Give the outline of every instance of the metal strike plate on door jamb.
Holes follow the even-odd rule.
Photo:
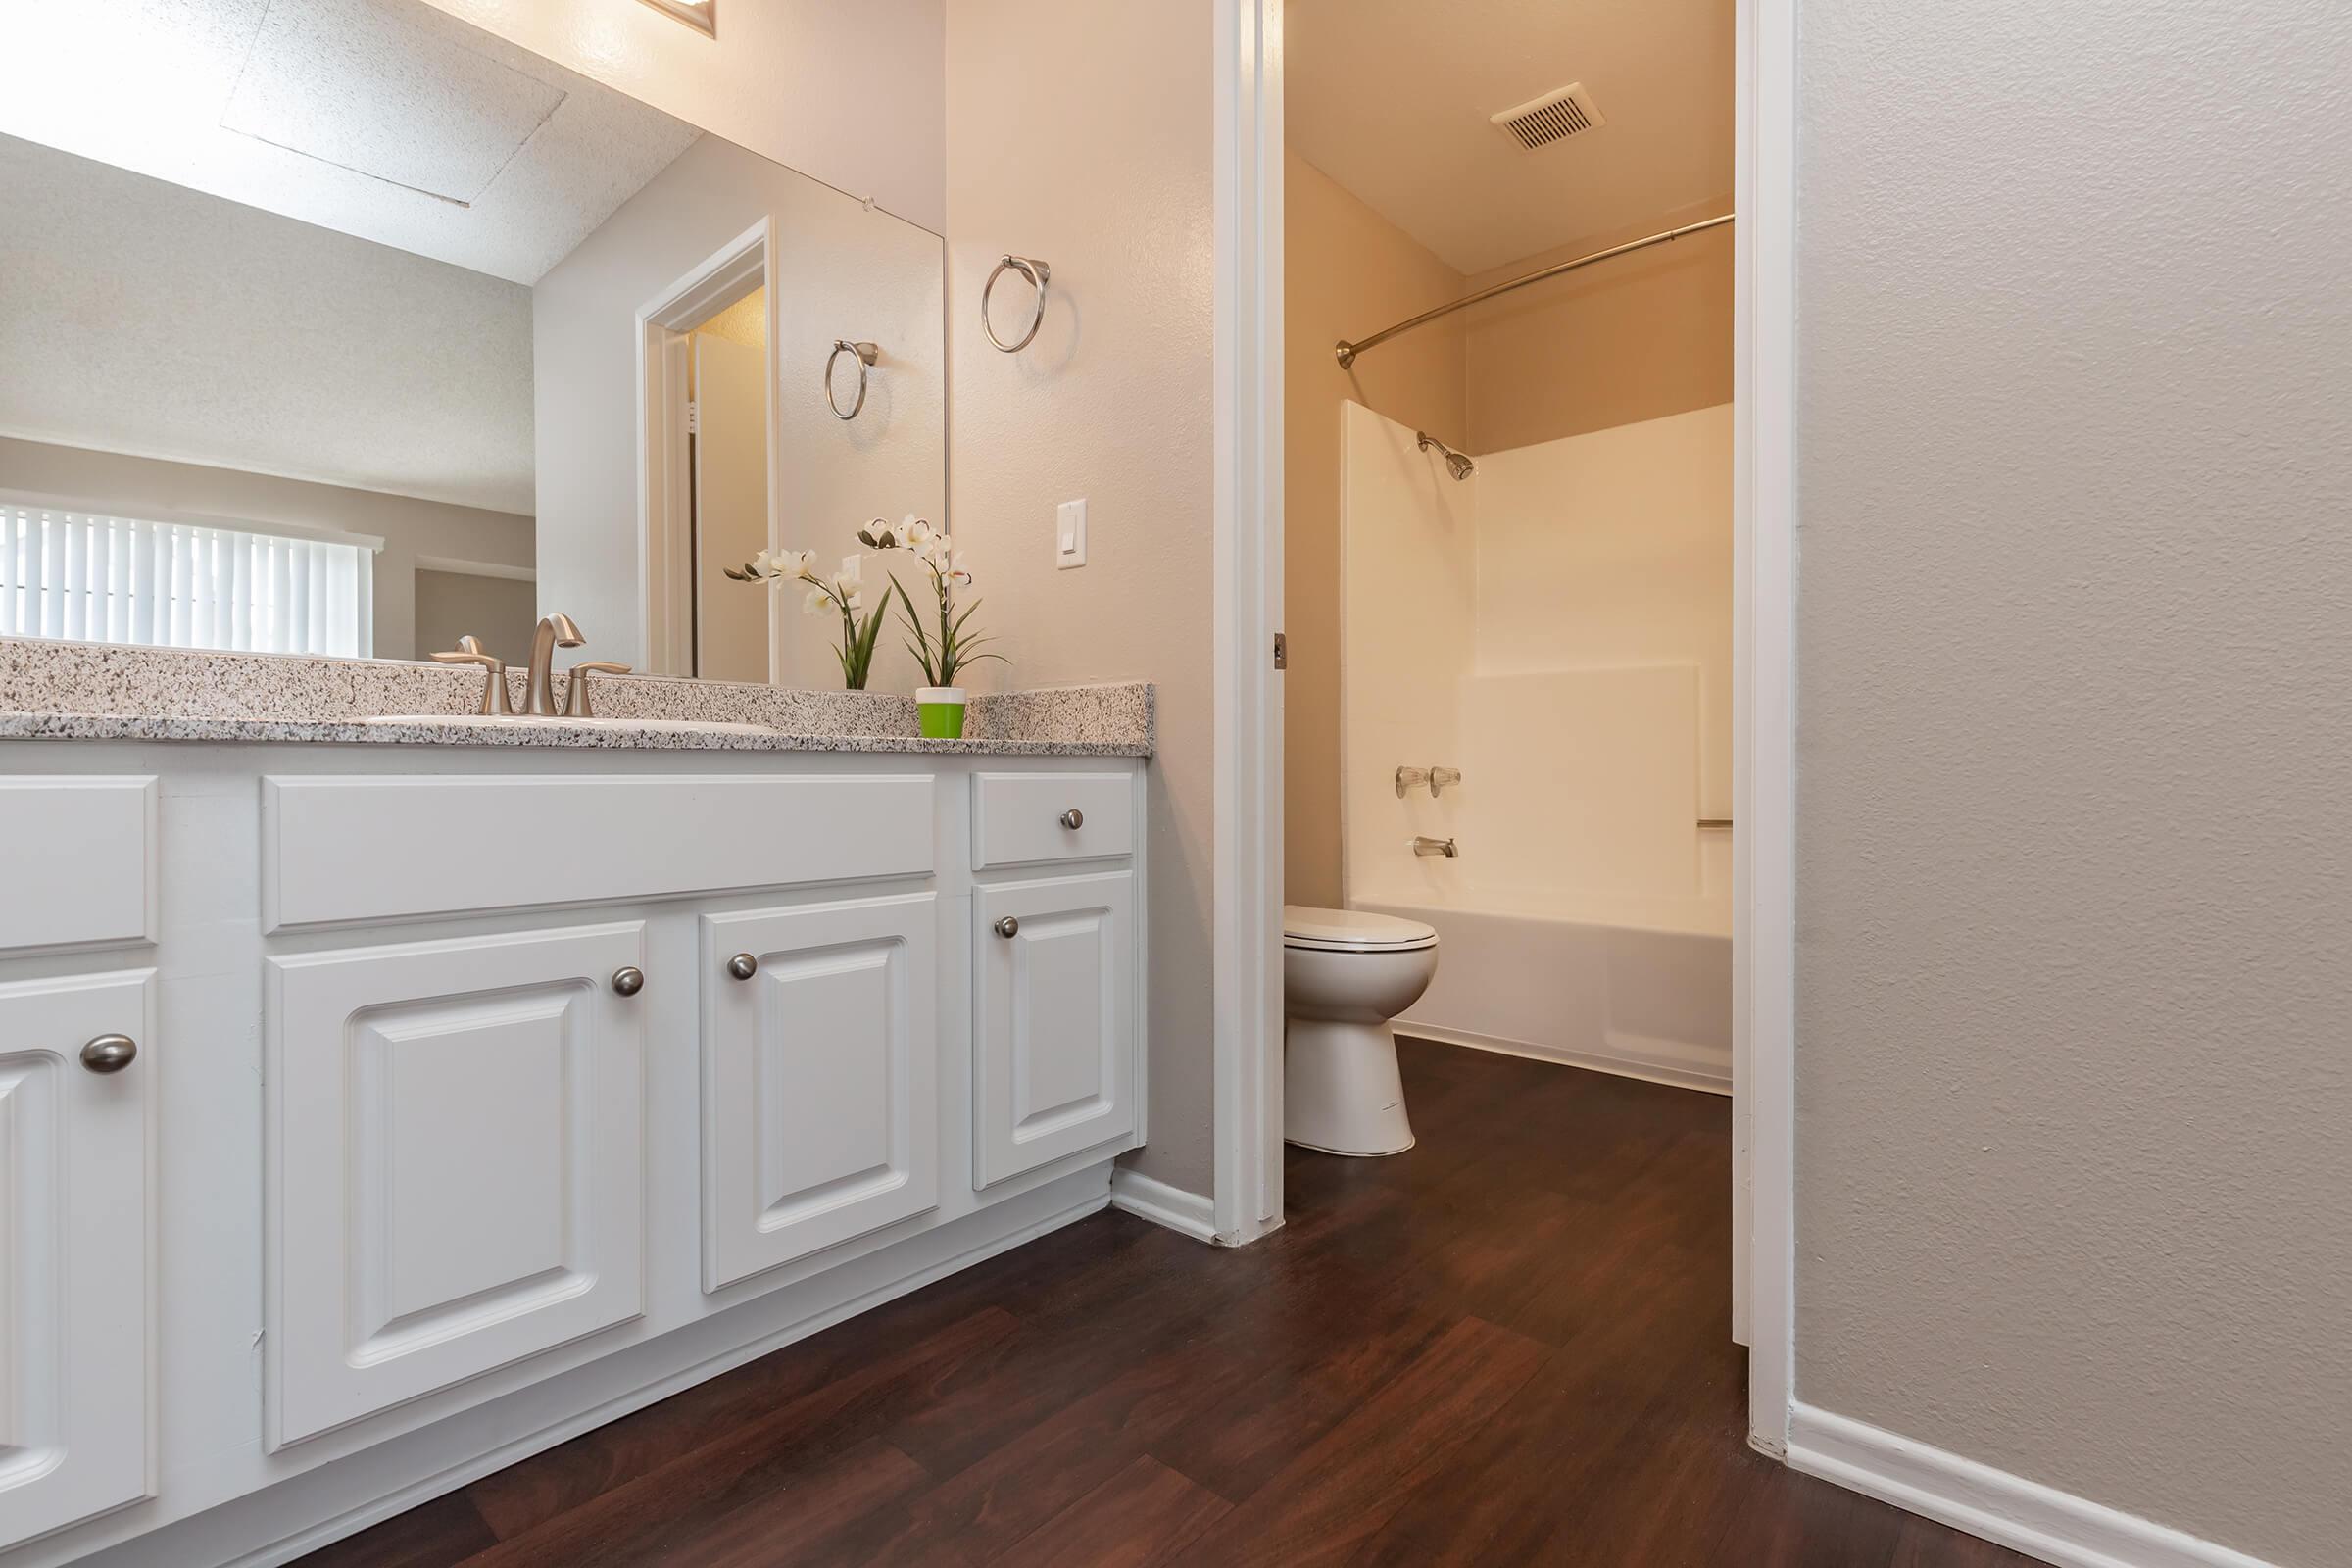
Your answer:
[[[1278,631],[1274,636],[1273,645],[1273,668],[1278,671],[1287,670],[1287,635]]]

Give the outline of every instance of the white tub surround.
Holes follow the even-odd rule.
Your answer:
[[[31,1369],[5,1439],[24,1462],[0,1470],[0,1568],[185,1568],[279,1562],[1108,1203],[1112,1158],[1145,1141],[1143,761],[1130,757],[959,757],[420,745],[332,746],[0,740],[7,917],[0,929],[0,1236],[9,1236],[0,1364]]]
[[[1400,915],[1438,928],[1445,956],[1426,995],[1396,1022],[1401,1032],[1710,1089],[1729,1090],[1731,1067],[1731,424],[1728,405],[1479,457],[1474,474],[1460,481],[1404,427],[1351,403],[1345,410],[1344,882],[1349,906]],[[1416,837],[1453,843],[1458,856],[1415,855]],[[1433,789],[1440,768],[1460,775]]]

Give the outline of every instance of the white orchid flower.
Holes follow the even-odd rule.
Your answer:
[[[766,577],[772,575],[770,552],[763,548],[757,553],[748,564],[748,569],[755,577]]]
[[[810,568],[814,559],[814,550],[788,550],[778,553],[774,560],[776,573],[782,578],[795,581],[811,580]]]
[[[899,536],[899,542],[903,547],[919,555],[928,548],[935,535],[929,525],[922,519],[909,515],[905,521]]]
[[[963,552],[955,552],[944,560],[941,575],[946,582],[956,585],[968,585],[971,581],[971,573],[964,564],[965,559]]]

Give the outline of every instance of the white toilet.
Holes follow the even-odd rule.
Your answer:
[[[1391,1020],[1421,997],[1434,975],[1438,958],[1438,933],[1428,924],[1374,912],[1284,906],[1284,959],[1286,1033],[1285,1139],[1304,1147],[1344,1155],[1382,1155],[1401,1152],[1415,1143],[1404,1102]]]

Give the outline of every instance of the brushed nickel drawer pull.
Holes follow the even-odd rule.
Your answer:
[[[618,995],[624,998],[634,997],[641,992],[645,984],[645,976],[641,968],[628,964],[615,970],[611,979],[612,989]]]
[[[1016,936],[1019,930],[1019,921],[1015,916],[1006,915],[994,922],[993,930],[1002,938],[1010,939]]]
[[[1059,817],[1060,825],[1069,830],[1079,830],[1083,825],[1084,819],[1082,811],[1075,807],[1065,810]]]
[[[88,1071],[103,1075],[118,1072],[130,1065],[137,1055],[137,1048],[133,1039],[122,1034],[110,1033],[91,1038],[79,1051],[79,1060]]]
[[[746,981],[755,976],[760,968],[758,958],[750,953],[739,953],[727,960],[725,967],[726,972],[733,980]]]

